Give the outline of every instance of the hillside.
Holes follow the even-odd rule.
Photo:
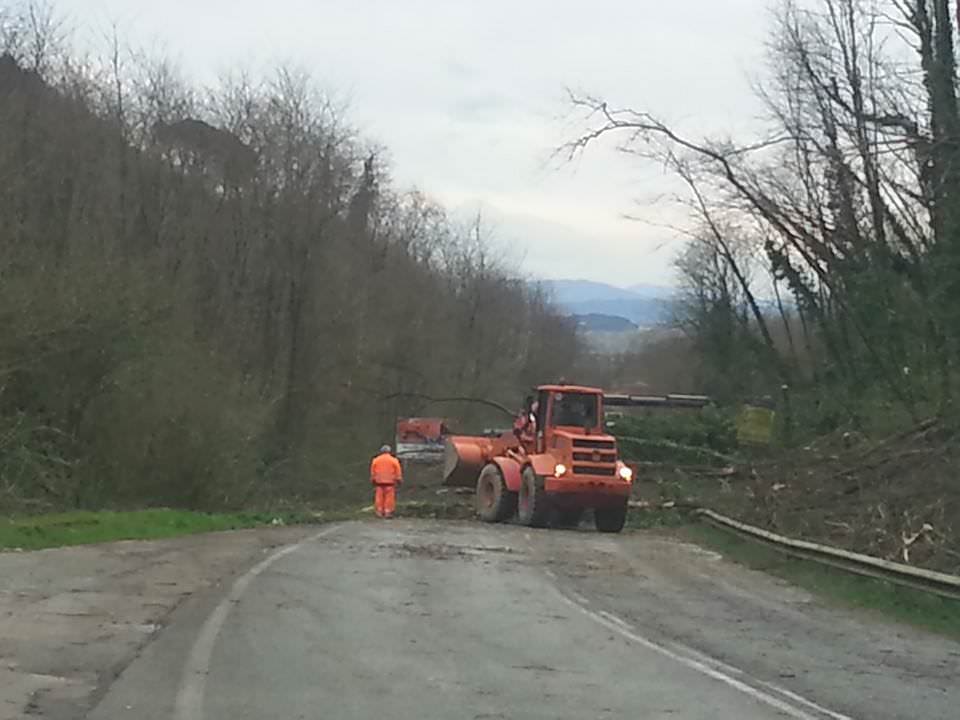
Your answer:
[[[637,325],[623,317],[599,314],[588,314],[584,315],[574,315],[570,316],[577,322],[578,329],[585,331],[623,333],[634,332],[639,329]]]
[[[685,508],[706,507],[787,536],[802,538],[891,560],[955,574],[960,572],[960,488],[954,476],[960,456],[960,442],[953,430],[934,417],[898,433],[871,440],[856,432],[835,432],[813,438],[800,447],[759,449],[739,442],[732,413],[712,410],[700,413],[676,414],[656,413],[619,420],[616,430],[625,452],[642,467],[636,490],[646,503],[657,508],[669,503]]]
[[[365,468],[370,452],[392,436],[394,416],[424,411],[423,396],[478,395],[512,402],[535,381],[565,374],[582,346],[574,327],[517,278],[477,261],[476,230],[456,227],[425,197],[392,186],[378,157],[309,82],[291,84],[283,73],[251,83],[240,98],[232,87],[190,88],[133,61],[111,81],[70,57],[5,54],[0,48],[0,230],[0,513],[79,508],[156,506],[203,509],[298,505],[319,499],[347,502],[366,493]],[[12,35],[30,41],[28,15]]]

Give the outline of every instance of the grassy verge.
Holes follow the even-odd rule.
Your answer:
[[[717,550],[733,561],[784,579],[830,602],[876,613],[881,616],[955,638],[960,640],[960,602],[878,580],[857,575],[809,561],[793,558],[768,547],[741,538],[716,528],[700,523],[689,523],[680,530],[685,536],[703,546]]]
[[[125,512],[76,512],[0,519],[0,549],[32,550],[53,547],[96,543],[130,539],[155,539],[200,533],[266,526],[313,523],[344,519],[351,514],[346,512],[321,514],[305,513],[207,513],[161,509]]]

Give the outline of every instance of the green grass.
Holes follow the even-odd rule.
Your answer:
[[[871,612],[883,617],[916,626],[937,633],[960,639],[960,602],[941,597],[933,594],[858,575],[813,562],[791,557],[766,546],[749,541],[727,532],[701,523],[690,523],[681,530],[684,534],[698,544],[717,550],[733,561],[784,579],[830,602]]]
[[[299,524],[342,519],[331,515],[303,513],[207,513],[161,509],[125,512],[75,512],[0,519],[0,549],[32,550],[63,546],[97,543],[129,539],[155,539],[200,533],[248,528],[277,524]]]

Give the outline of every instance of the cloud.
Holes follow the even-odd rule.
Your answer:
[[[511,203],[498,204],[497,200],[481,202],[476,198],[447,195],[441,197],[450,209],[453,216],[464,221],[473,220],[479,213],[495,248],[504,253],[508,262],[522,261],[528,275],[546,279],[581,277],[625,286],[638,283],[669,284],[673,275],[670,263],[680,246],[671,233],[657,230],[641,223],[599,215],[601,222],[593,222],[594,215],[588,212],[577,215],[564,215],[552,206],[513,207]]]
[[[658,167],[644,166],[608,149],[595,150],[573,167],[549,163],[551,151],[576,131],[564,117],[563,88],[570,86],[605,96],[613,103],[651,110],[690,134],[746,133],[761,108],[750,92],[748,78],[761,64],[767,0],[704,0],[692,3],[665,3],[660,0],[593,0],[588,6],[577,0],[404,0],[271,0],[168,0],[163,3],[138,3],[134,11],[127,0],[58,0],[73,17],[104,24],[115,18],[141,42],[160,38],[193,76],[209,80],[238,61],[248,67],[289,60],[312,71],[321,84],[350,97],[350,116],[362,131],[389,148],[396,179],[451,202],[488,207],[499,214],[500,234],[526,249],[526,270],[543,275],[573,273],[602,280],[614,275],[630,280],[661,281],[670,276],[670,254],[658,248],[679,242],[671,232],[621,220],[622,213],[636,210],[635,198],[649,199],[675,188]],[[660,205],[641,205],[641,214],[653,223],[684,218]]]
[[[504,94],[495,92],[483,92],[481,93],[468,93],[453,99],[450,105],[450,114],[454,119],[471,125],[481,124],[501,124],[504,119],[516,114],[517,107],[516,102]]]

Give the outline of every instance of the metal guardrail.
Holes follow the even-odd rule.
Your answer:
[[[759,541],[791,556],[823,564],[865,576],[932,593],[954,600],[960,600],[960,577],[943,573],[918,568],[840,549],[785,537],[729,518],[707,509],[697,509],[693,514],[716,527],[732,531],[743,537]]]

